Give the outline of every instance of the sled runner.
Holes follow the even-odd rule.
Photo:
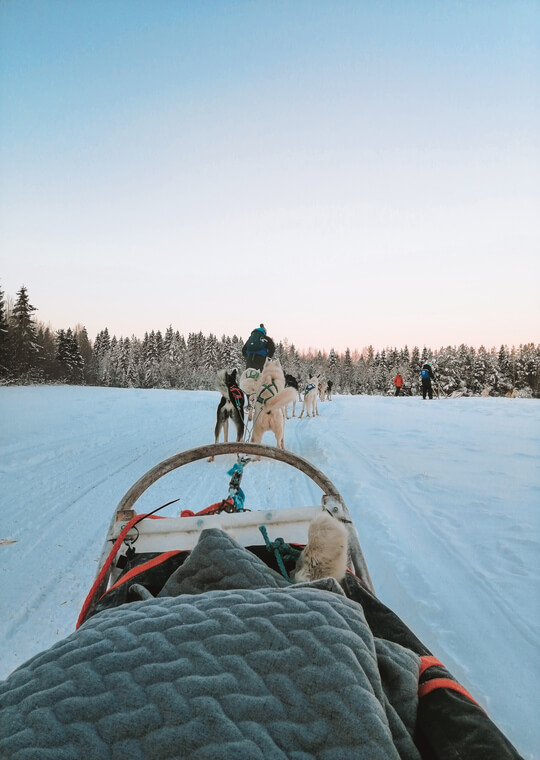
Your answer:
[[[342,497],[328,477],[304,458],[271,446],[237,442],[202,446],[173,456],[148,471],[129,489],[114,512],[101,555],[97,576],[79,617],[77,631],[20,667],[0,687],[0,756],[16,760],[54,756],[90,760],[127,756],[147,759],[235,757],[240,759],[290,757],[371,760],[375,757],[408,760],[486,759],[515,760],[520,756],[479,705],[392,611],[377,598],[351,517]],[[178,517],[134,513],[136,502],[151,485],[172,470],[195,461],[227,454],[237,455],[225,497],[196,514],[184,509]],[[311,479],[322,491],[321,504],[276,510],[249,503],[241,487],[242,473],[252,458],[260,456],[292,465]],[[325,510],[344,524],[348,532],[349,568],[340,582],[331,577],[300,583],[291,582],[291,574],[309,535],[309,524]]]

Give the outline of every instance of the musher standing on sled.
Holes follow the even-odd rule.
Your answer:
[[[431,364],[426,362],[422,367],[421,371],[422,391],[423,399],[426,400],[426,394],[428,394],[430,399],[433,399],[432,379],[434,381],[434,376]]]
[[[275,351],[275,345],[272,339],[266,333],[266,329],[262,323],[259,327],[254,329],[243,347],[242,352],[246,359],[246,368],[251,368],[261,371],[264,366],[266,358],[271,358]]]

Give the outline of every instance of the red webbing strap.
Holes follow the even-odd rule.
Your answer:
[[[421,662],[419,674],[419,678],[423,674],[426,669],[433,666],[438,666],[443,668],[445,667],[440,660],[433,656],[421,656]]]
[[[96,595],[99,587],[103,581],[125,537],[133,525],[142,518],[146,517],[146,513],[141,515],[135,515],[126,525],[122,530],[115,542],[106,560],[99,573],[84,602],[76,624],[76,629],[84,622],[90,606]]]
[[[418,691],[419,699],[434,691],[441,688],[446,688],[461,694],[482,709],[484,709],[478,703],[462,685],[456,681],[449,678],[440,677],[425,681],[424,683],[419,684]],[[433,666],[437,666],[446,670],[445,666],[436,657],[430,656],[422,656],[419,673],[419,677],[429,668]]]
[[[234,503],[232,499],[229,498],[213,504],[208,507],[203,509],[196,513],[191,510],[186,509],[181,511],[180,517],[188,517],[215,513],[219,512],[222,507],[226,504],[230,504],[232,506]]]
[[[182,553],[182,550],[170,550],[172,551],[165,552],[154,558],[133,568],[124,575],[102,595],[102,598],[113,590],[117,588],[127,581],[130,580],[153,567],[157,566],[172,557]]]
[[[420,685],[419,686],[418,693],[420,698],[435,690],[442,688],[446,688],[457,692],[468,698],[472,702],[478,706],[481,707],[465,688],[457,682],[450,679],[442,678],[430,680]]]

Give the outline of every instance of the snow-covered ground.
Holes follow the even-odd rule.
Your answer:
[[[287,422],[285,446],[307,458],[326,473],[342,493],[355,522],[377,594],[394,609],[483,706],[525,757],[539,758],[538,677],[540,670],[539,455],[540,403],[534,400],[489,398],[424,401],[420,398],[338,397],[319,405],[320,416]],[[0,641],[0,679],[32,655],[72,632],[79,610],[95,576],[97,561],[112,512],[129,486],[156,463],[179,451],[212,441],[218,393],[75,387],[0,387]],[[146,492],[137,509],[144,512],[180,495],[182,508],[199,509],[226,496],[232,457],[218,457],[214,463],[198,462],[169,474]],[[242,483],[248,508],[317,504],[321,493],[306,477],[283,464],[264,461],[247,465]],[[274,443],[269,433],[263,443]]]

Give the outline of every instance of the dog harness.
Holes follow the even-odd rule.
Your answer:
[[[231,385],[229,388],[230,399],[234,404],[238,410],[241,410],[244,395],[242,390],[236,385]]]
[[[306,394],[315,389],[316,386],[313,384],[308,384],[305,389],[304,393]]]
[[[263,405],[269,400],[273,397],[279,392],[274,380],[272,383],[267,385],[263,385],[261,390],[257,398],[257,402],[261,403]]]

